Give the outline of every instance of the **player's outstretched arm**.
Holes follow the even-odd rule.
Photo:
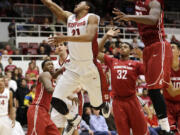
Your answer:
[[[119,29],[114,28],[109,30],[108,31],[103,37],[99,43],[98,48],[98,53],[99,51],[97,58],[102,62],[104,62],[104,53],[100,52],[103,50],[106,40],[110,37],[112,37],[117,36],[120,31]]]
[[[65,68],[63,67],[60,69],[59,69],[55,72],[54,73],[52,76],[53,79],[56,79],[61,73],[62,75],[65,70]]]
[[[170,82],[169,87],[166,89],[171,96],[174,97],[180,95],[180,88],[174,88],[172,82]]]
[[[127,15],[117,9],[114,9],[113,13],[117,16],[113,19],[120,21],[120,20],[129,21],[133,21],[139,23],[150,25],[155,25],[158,21],[161,16],[161,5],[157,0],[153,0],[149,5],[150,9],[149,15]]]
[[[45,6],[46,5],[57,17],[57,18],[61,19],[62,22],[66,24],[67,22],[68,17],[71,15],[72,15],[72,13],[67,11],[65,11],[59,6],[51,0],[41,0]]]
[[[97,33],[98,27],[98,20],[97,16],[91,15],[90,17],[89,15],[87,28],[86,30],[86,34],[74,36],[66,36],[62,35],[57,37],[52,37],[48,38],[48,42],[51,44],[55,44],[68,41],[73,42],[92,42]]]
[[[44,87],[47,91],[47,92],[52,93],[53,93],[54,89],[52,85],[52,81],[51,83],[52,78],[51,74],[48,72],[43,72],[39,77],[40,81],[42,82]]]

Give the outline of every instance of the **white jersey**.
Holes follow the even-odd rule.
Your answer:
[[[93,58],[97,55],[98,51],[98,45],[97,40],[98,32],[94,38],[93,42],[68,42],[68,46],[70,58],[71,60],[80,61],[86,61],[93,60]],[[89,16],[97,16],[98,20],[100,20],[99,16],[96,15],[91,13],[88,13],[88,14],[79,20],[77,22],[76,17],[76,15],[74,14],[70,16],[69,17],[67,23],[67,30],[68,36],[75,36],[82,35],[86,34],[87,24],[88,26],[88,20]]]
[[[9,89],[5,88],[3,93],[0,93],[0,116],[3,116],[8,115],[8,107],[10,95],[10,93]]]
[[[69,55],[67,55],[67,57],[65,61],[61,64],[60,64],[59,60],[54,62],[53,61],[54,67],[54,69],[57,70],[63,67],[66,67],[66,65],[70,60]],[[56,80],[56,83],[58,81],[61,75],[59,75]]]

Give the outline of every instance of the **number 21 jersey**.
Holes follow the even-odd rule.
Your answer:
[[[92,60],[97,56],[98,52],[98,44],[97,42],[98,32],[97,32],[92,42],[68,42],[68,46],[70,58],[71,60],[84,61]],[[67,24],[67,31],[68,36],[77,36],[86,34],[88,24],[88,20],[89,16],[96,16],[98,19],[98,23],[99,21],[99,16],[96,15],[91,13],[89,13],[83,17],[82,18],[78,20],[76,19],[76,15],[74,14],[70,16],[69,16]]]

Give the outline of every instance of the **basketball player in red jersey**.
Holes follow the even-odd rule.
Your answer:
[[[166,110],[166,104],[165,104],[163,95],[160,93],[160,89],[168,87],[168,86],[170,79],[170,75],[172,59],[172,51],[170,45],[165,39],[165,35],[163,21],[164,11],[163,13],[164,7],[164,0],[134,0],[136,3],[135,7],[136,13],[136,15],[127,15],[123,13],[117,9],[114,9],[113,13],[116,15],[115,19],[120,20],[129,21],[133,21],[137,23],[139,31],[139,33],[143,42],[144,42],[145,46],[143,53],[143,61],[145,69],[145,76],[147,84],[149,91],[149,95],[151,99],[155,109],[159,122],[160,125],[163,133],[163,135],[171,135],[170,131],[170,127],[168,121]]]
[[[133,135],[149,135],[148,127],[143,113],[142,108],[136,96],[136,92],[135,88],[136,86],[136,82],[138,75],[144,74],[143,65],[142,63],[131,60],[129,58],[132,46],[128,43],[127,44],[126,42],[121,44],[120,49],[121,56],[120,60],[116,58],[109,57],[109,56],[104,54],[104,53],[99,52],[98,57],[98,59],[102,62],[103,62],[110,68],[111,72],[111,84],[112,88],[113,106],[113,111],[118,134],[121,135],[130,135],[130,129],[132,129]],[[115,35],[116,31],[108,31],[106,35],[104,36],[99,45],[99,51],[103,51],[104,44],[109,35],[110,36],[111,36]]]
[[[164,90],[163,92],[165,99],[167,107],[167,113],[171,129],[174,130],[176,135],[180,135],[180,65],[179,56],[180,52],[179,47],[177,44],[173,43],[172,42],[171,46],[173,54],[173,60],[171,70],[171,82],[170,87]]]
[[[42,66],[43,71],[40,75],[38,80],[36,89],[35,98],[33,102],[30,106],[28,110],[27,116],[28,122],[28,135],[59,135],[59,132],[57,128],[53,122],[51,121],[49,113],[50,109],[50,103],[52,98],[52,94],[54,90],[53,84],[53,80],[52,76],[54,76],[54,67],[52,61],[48,60],[44,60],[46,61],[43,61]],[[58,72],[59,73],[63,72],[62,71],[61,68]]]

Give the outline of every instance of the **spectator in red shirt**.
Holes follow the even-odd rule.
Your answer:
[[[8,55],[13,55],[13,50],[12,50],[10,45],[6,45],[5,48],[6,51],[7,49]]]
[[[30,80],[35,81],[37,80],[39,74],[37,69],[35,69],[35,65],[32,61],[31,63],[30,61],[28,69],[26,73],[27,74],[29,74]]]
[[[11,63],[13,62],[11,57],[9,58],[8,59],[9,66],[8,64],[5,68],[5,72],[9,71],[12,72],[13,72],[16,67],[16,66]]]

